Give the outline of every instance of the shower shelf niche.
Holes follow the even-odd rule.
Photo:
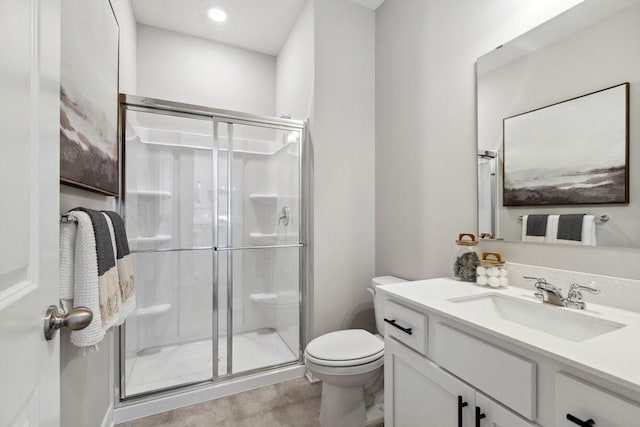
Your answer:
[[[148,190],[139,190],[137,191],[129,191],[128,190],[127,195],[143,197],[147,197],[152,198],[150,197],[159,198],[168,198],[172,197],[172,193],[168,191]]]
[[[272,194],[268,194],[252,193],[254,194],[249,194],[249,199],[253,201],[268,201],[280,198],[281,199],[294,199],[298,197],[294,195],[284,195]]]
[[[128,239],[132,242],[137,243],[144,243],[167,242],[171,240],[173,236],[169,235],[156,235],[158,236],[142,237],[135,237]]]
[[[152,305],[145,307],[138,308],[130,315],[142,317],[156,315],[168,312],[171,308],[171,304],[158,304],[156,305]]]

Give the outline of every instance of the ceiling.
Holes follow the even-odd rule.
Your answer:
[[[140,23],[231,45],[271,55],[276,55],[297,19],[307,0],[131,0],[136,20]],[[214,7],[222,8],[227,14],[229,19],[223,23],[216,23],[209,19],[207,11]],[[374,10],[385,0],[350,0]]]

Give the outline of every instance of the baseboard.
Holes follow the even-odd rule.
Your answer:
[[[113,418],[113,405],[110,405],[107,409],[107,410],[103,418],[101,425],[101,427],[114,427],[115,425]]]
[[[313,384],[320,382],[320,380],[314,377],[312,373],[308,370],[305,371],[305,376],[310,383]]]

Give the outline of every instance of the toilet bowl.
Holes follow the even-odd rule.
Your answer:
[[[313,376],[323,382],[321,398],[320,423],[322,427],[361,427],[367,425],[367,407],[372,405],[376,395],[382,393],[384,353],[384,342],[382,337],[361,329],[350,329],[330,333],[317,337],[308,344],[304,353],[306,367]],[[384,334],[384,314],[383,299],[375,290],[376,286],[405,281],[392,276],[374,277],[370,290],[374,298],[374,308],[378,332]]]

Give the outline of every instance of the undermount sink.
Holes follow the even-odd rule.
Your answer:
[[[462,305],[471,310],[476,310],[481,316],[505,320],[561,338],[578,342],[599,336],[620,329],[626,325],[618,323],[590,317],[568,309],[535,301],[528,301],[506,296],[494,294],[484,294],[472,296],[450,299],[449,301]]]

